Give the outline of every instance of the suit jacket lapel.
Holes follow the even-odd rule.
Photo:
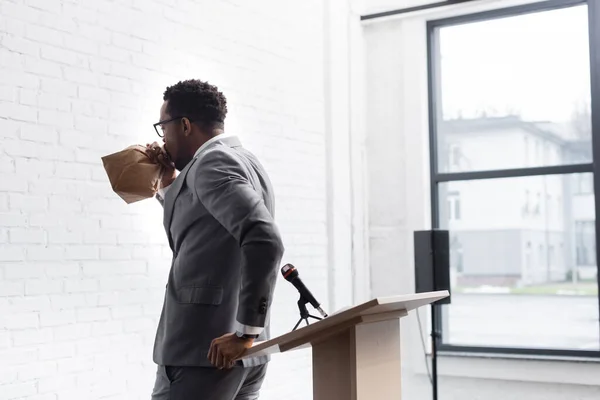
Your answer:
[[[188,164],[181,172],[173,183],[170,189],[167,193],[165,197],[164,206],[164,226],[168,237],[169,243],[172,249],[173,249],[172,237],[170,228],[172,220],[174,209],[175,201],[182,189],[186,178],[187,173],[196,160],[194,157]]]

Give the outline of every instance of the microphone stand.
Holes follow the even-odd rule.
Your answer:
[[[310,314],[306,306],[309,302],[303,297],[305,296],[300,295],[300,298],[297,303],[298,305],[300,315],[300,319],[299,320],[292,330],[293,331],[295,331],[303,320],[304,320],[308,327],[309,323],[308,319],[311,318],[318,320],[322,320],[322,318],[315,316]]]

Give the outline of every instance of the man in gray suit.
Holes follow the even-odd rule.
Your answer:
[[[266,372],[268,356],[238,360],[256,340],[269,339],[269,313],[279,265],[284,251],[280,234],[273,220],[274,194],[267,174],[255,156],[242,147],[238,138],[223,133],[224,121],[227,112],[226,99],[215,86],[198,80],[187,80],[167,88],[156,129],[158,135],[163,137],[164,147],[155,142],[147,147],[147,155],[166,166],[157,198],[164,207],[164,224],[173,256],[154,348],[153,358],[158,367],[155,386],[152,395],[152,400],[256,400]]]

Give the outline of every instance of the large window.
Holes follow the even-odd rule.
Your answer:
[[[435,227],[450,230],[452,303],[443,307],[438,327],[442,330],[442,350],[600,356],[600,336],[596,224],[597,201],[594,192],[594,160],[600,158],[593,146],[593,108],[591,84],[590,41],[588,6],[585,1],[555,1],[430,22],[429,35],[433,221]]]

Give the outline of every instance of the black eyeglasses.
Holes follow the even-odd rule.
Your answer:
[[[156,132],[159,137],[164,137],[164,129],[163,125],[183,118],[187,118],[188,117],[179,116],[181,117],[176,117],[169,119],[160,121],[154,124],[153,125],[154,128]],[[192,120],[188,118],[189,121],[192,122]],[[159,125],[160,127],[160,132],[159,129]]]

